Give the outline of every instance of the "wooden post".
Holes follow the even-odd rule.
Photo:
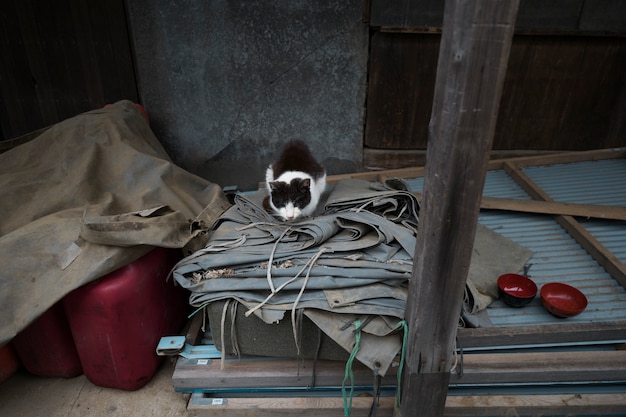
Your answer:
[[[429,133],[423,197],[413,273],[410,285],[406,314],[409,330],[408,346],[403,378],[400,415],[439,416],[443,414],[447,393],[456,335],[473,244],[482,192],[508,60],[519,0],[446,0],[434,98]]]

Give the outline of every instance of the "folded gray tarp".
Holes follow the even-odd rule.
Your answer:
[[[296,310],[300,309],[329,336],[348,351],[353,349],[356,337],[352,323],[365,322],[357,358],[383,376],[401,347],[402,325],[407,295],[407,285],[411,275],[416,242],[419,208],[415,196],[407,191],[402,180],[391,180],[384,184],[348,179],[339,182],[322,199],[320,211],[315,216],[290,222],[277,221],[263,209],[264,191],[237,196],[234,206],[221,216],[205,247],[180,262],[172,271],[176,280],[191,291],[190,304],[201,307],[215,301],[233,299],[248,307],[248,315],[253,313],[268,323],[280,323],[286,311],[291,311],[292,321],[296,316]],[[489,295],[482,295],[476,288],[490,287],[500,273],[520,269],[530,254],[518,246],[494,233],[480,227],[480,251],[475,257],[473,271],[479,286],[469,279],[465,311],[473,314],[487,307]],[[481,260],[480,252],[485,253],[490,247],[489,256],[500,251],[502,256]],[[294,321],[292,325],[296,347],[298,330]]]
[[[173,163],[151,131],[147,122],[133,103],[122,101],[108,107],[79,115],[25,137],[1,143],[3,149],[14,143],[18,145],[0,154],[0,345],[6,342],[70,291],[102,276],[140,257],[156,246],[181,248],[187,245],[192,252],[206,242],[205,231],[222,212],[230,206],[220,187],[185,171]]]
[[[181,262],[174,271],[174,275],[181,284],[192,291],[191,301],[193,305],[201,305],[207,302],[235,296],[254,302],[261,302],[266,298],[268,290],[273,293],[266,307],[297,303],[297,307],[313,307],[337,312],[371,310],[372,314],[388,314],[402,318],[404,300],[371,298],[366,293],[363,300],[352,300],[346,305],[329,302],[323,291],[347,289],[375,284],[384,284],[391,288],[404,286],[410,276],[415,242],[414,231],[366,209],[357,210],[345,209],[295,222],[280,222],[273,219],[261,206],[264,193],[260,191],[254,194],[238,196],[234,206],[222,216],[206,247]],[[346,189],[353,193],[369,189],[369,183],[349,179],[350,183]],[[223,269],[232,270],[231,276],[203,279],[219,273]],[[341,183],[331,194],[330,199],[343,188]],[[416,213],[407,211],[417,224]]]

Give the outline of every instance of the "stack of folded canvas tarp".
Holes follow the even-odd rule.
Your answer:
[[[277,220],[263,209],[264,191],[237,195],[234,204],[215,224],[206,246],[180,262],[172,273],[177,281],[191,291],[190,304],[208,313],[211,332],[216,345],[223,353],[345,360],[352,351],[358,360],[383,377],[400,351],[405,330],[404,315],[415,250],[419,209],[418,201],[402,180],[392,179],[382,183],[351,179],[340,181],[325,194],[314,216],[287,222]],[[500,273],[519,270],[530,256],[529,252],[492,231],[479,226],[468,276],[463,314],[467,319],[461,321],[488,324],[488,320],[482,320],[479,313],[497,298],[496,280]]]
[[[218,348],[242,354],[334,358],[345,358],[354,347],[356,337],[355,326],[360,326],[360,341],[357,359],[383,375],[401,348],[402,328],[408,281],[411,276],[418,221],[418,202],[401,181],[390,181],[385,184],[349,179],[338,182],[324,197],[318,215],[289,222],[278,221],[263,209],[264,192],[237,195],[234,206],[222,215],[217,223],[205,248],[184,259],[174,270],[174,279],[192,292],[190,303],[198,308],[206,305],[212,333]]]

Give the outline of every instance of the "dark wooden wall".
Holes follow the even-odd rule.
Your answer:
[[[9,139],[52,124],[69,117],[123,99],[128,99],[136,102],[138,97],[132,56],[123,0],[63,0],[51,1],[23,0],[3,0],[0,6],[0,112],[0,139]]]
[[[543,33],[589,33],[609,35],[623,33],[626,29],[626,3],[622,0],[520,0],[516,23],[516,31]],[[387,30],[392,29],[404,31],[409,30],[436,30],[442,26],[444,5],[444,0],[369,0],[370,7],[367,17],[372,27]]]
[[[583,150],[626,146],[626,36],[626,2],[573,0],[550,2],[522,0],[513,41],[493,145],[495,151],[522,151]],[[390,168],[424,163],[422,151],[426,149],[428,128],[437,67],[443,5],[442,0],[373,0],[370,19],[372,29],[365,137],[365,165]]]
[[[626,43],[625,38],[542,36],[517,36],[512,47],[494,142],[494,149],[577,150],[622,146],[626,145]],[[428,34],[403,34],[378,32],[372,37],[365,146],[373,148],[406,149],[425,149],[428,123],[430,116],[440,36]]]

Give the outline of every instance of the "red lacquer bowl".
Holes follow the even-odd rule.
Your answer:
[[[541,288],[541,299],[544,306],[550,313],[560,318],[565,318],[577,315],[584,311],[588,303],[587,297],[579,290],[569,285],[557,282],[544,284]]]
[[[521,307],[530,303],[535,297],[537,293],[537,286],[531,279],[523,275],[511,273],[500,275],[497,281],[498,289],[500,296],[506,304],[515,307]]]

